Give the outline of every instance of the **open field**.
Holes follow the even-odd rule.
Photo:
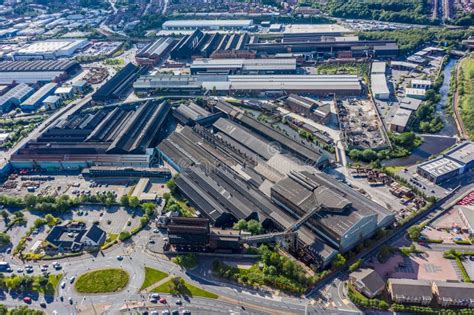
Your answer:
[[[461,111],[461,116],[465,126],[470,136],[470,138],[474,140],[474,58],[470,57],[472,58],[467,58],[462,61],[460,69],[459,78],[458,88],[460,100],[459,99],[459,104]]]

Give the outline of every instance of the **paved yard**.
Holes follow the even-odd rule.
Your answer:
[[[441,252],[428,251],[420,255],[412,255],[409,257],[403,256],[398,254],[393,256],[384,264],[374,264],[373,267],[382,277],[389,278],[389,277],[396,278],[421,279],[430,280],[460,280],[450,260],[444,259]]]

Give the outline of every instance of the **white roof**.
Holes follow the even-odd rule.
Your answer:
[[[428,86],[432,84],[430,80],[426,80],[412,79],[411,81],[412,85],[426,85]]]
[[[178,27],[187,27],[191,28],[194,27],[198,28],[203,27],[201,28],[208,27],[220,27],[218,26],[227,27],[247,27],[252,25],[253,21],[248,19],[242,20],[209,20],[203,19],[205,20],[171,20],[164,22],[162,26],[164,29]]]
[[[419,166],[419,168],[432,175],[436,177],[446,174],[461,168],[463,166],[462,165],[451,159],[445,158],[446,157],[442,157],[426,162],[426,163]]]
[[[408,97],[409,95],[418,96],[424,96],[426,93],[426,89],[416,88],[407,88],[405,89],[405,93]]]
[[[58,87],[55,92],[55,94],[67,94],[72,93],[73,88],[71,86],[68,86],[64,87]]]
[[[371,73],[374,74],[385,74],[386,70],[386,63],[384,62],[373,62],[372,65]]]
[[[32,44],[17,51],[17,54],[25,54],[46,53],[53,53],[60,50],[64,50],[75,49],[80,46],[85,45],[88,41],[84,39],[58,39],[56,40],[40,41],[32,43]]]
[[[371,77],[371,85],[372,93],[375,95],[390,94],[390,91],[388,87],[385,74],[372,74]]]

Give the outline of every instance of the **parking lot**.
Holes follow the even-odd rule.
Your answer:
[[[474,255],[472,255],[467,257],[466,258],[466,259],[462,261],[464,267],[470,278],[470,279],[474,279]]]

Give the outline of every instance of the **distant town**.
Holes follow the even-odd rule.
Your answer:
[[[160,0],[40,1],[0,0],[0,314],[152,314],[474,314],[474,4],[464,0],[361,0],[254,0],[250,1]]]

